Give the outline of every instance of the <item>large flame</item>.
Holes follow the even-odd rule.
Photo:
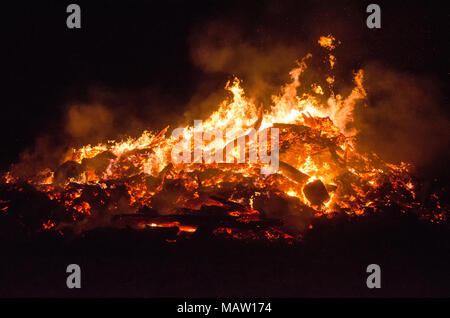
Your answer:
[[[408,173],[409,166],[403,163],[398,165],[385,163],[374,154],[362,154],[355,151],[354,136],[358,133],[352,124],[355,104],[367,98],[363,84],[364,74],[361,69],[354,73],[354,88],[347,97],[333,92],[334,77],[332,71],[337,59],[332,53],[337,41],[331,36],[320,37],[319,44],[327,50],[329,57],[329,73],[325,77],[330,93],[327,99],[323,98],[324,90],[319,84],[313,84],[309,93],[299,95],[300,79],[312,54],[305,56],[290,73],[290,82],[283,86],[279,95],[273,96],[270,107],[258,107],[252,99],[247,98],[238,77],[227,83],[225,87],[231,97],[222,102],[214,113],[202,123],[203,134],[207,134],[217,129],[228,129],[235,138],[244,135],[251,128],[261,131],[273,127],[280,128],[280,168],[275,175],[262,176],[257,168],[261,163],[220,164],[214,163],[174,163],[171,159],[171,152],[174,146],[180,143],[180,137],[168,136],[168,128],[158,133],[146,131],[138,138],[116,141],[75,149],[63,161],[67,166],[70,162],[77,172],[67,175],[62,172],[46,170],[37,176],[30,177],[30,182],[51,199],[63,203],[73,214],[75,219],[94,216],[92,211],[96,209],[106,209],[116,214],[122,207],[117,203],[106,203],[112,189],[120,183],[127,188],[129,213],[147,207],[166,215],[179,214],[180,209],[200,210],[204,206],[228,207],[230,216],[236,217],[241,222],[250,222],[261,217],[264,207],[255,203],[262,198],[267,201],[275,196],[295,199],[294,212],[302,215],[305,206],[316,215],[344,212],[358,215],[367,210],[397,203],[405,209],[415,204],[414,186]],[[84,184],[96,185],[99,192],[102,188],[107,195],[93,204],[82,200]],[[156,219],[152,224],[142,220],[140,226],[160,227],[166,224],[179,224],[180,231],[195,232],[195,227],[165,220],[159,223]],[[202,144],[204,151],[222,149],[227,145],[224,140],[216,139]],[[184,140],[188,141],[194,138],[194,125],[186,125],[183,129]],[[215,232],[240,235],[224,226]],[[53,228],[56,224],[49,220],[42,226],[46,229]],[[7,182],[14,182],[14,175],[7,174]],[[238,211],[233,210],[231,201],[239,205]],[[191,144],[186,142],[184,150],[191,151]],[[167,189],[168,182],[176,190]],[[265,234],[272,237],[275,232]]]

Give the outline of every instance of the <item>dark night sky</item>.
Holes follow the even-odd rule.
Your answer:
[[[365,8],[369,2],[353,1],[173,1],[30,1],[13,4],[2,4],[2,41],[2,100],[1,133],[3,141],[1,164],[3,169],[16,160],[24,149],[33,145],[37,137],[46,134],[53,135],[55,144],[61,141],[67,102],[74,100],[88,100],[89,88],[99,87],[131,97],[127,107],[134,116],[148,119],[150,127],[161,127],[160,113],[176,114],[182,111],[200,81],[217,81],[222,86],[230,74],[208,74],[191,62],[189,39],[193,32],[200,32],[202,24],[215,19],[224,19],[240,29],[244,39],[252,39],[258,33],[258,41],[269,42],[272,36],[277,35],[284,41],[315,41],[319,35],[331,33],[344,43],[352,43],[353,51],[343,51],[344,60],[351,59],[356,67],[368,60],[376,59],[399,70],[433,79],[445,98],[447,93],[448,57],[446,46],[448,39],[446,22],[448,18],[439,2],[426,2],[375,1],[382,7],[382,29],[370,30],[365,27]],[[82,10],[82,30],[70,30],[66,28],[66,6],[72,2],[78,3]],[[147,91],[157,92],[159,106],[150,104]],[[446,99],[441,99],[442,112],[448,115]]]

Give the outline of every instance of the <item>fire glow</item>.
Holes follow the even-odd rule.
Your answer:
[[[354,87],[347,97],[334,92],[333,85],[335,80],[332,72],[337,59],[332,53],[338,43],[332,36],[320,37],[319,44],[328,52],[329,71],[324,78],[331,93],[323,104],[324,89],[318,84],[312,84],[310,93],[299,94],[300,78],[312,57],[309,53],[290,72],[290,82],[281,87],[281,92],[273,97],[270,107],[257,106],[254,100],[247,98],[238,77],[227,83],[225,87],[231,97],[223,101],[212,115],[201,123],[201,132],[194,125],[178,128],[168,137],[169,126],[157,134],[146,131],[138,138],[116,141],[75,149],[62,160],[60,166],[54,169],[46,169],[37,175],[29,176],[26,182],[47,195],[50,200],[60,203],[71,216],[71,220],[45,220],[43,230],[59,230],[69,227],[79,232],[101,226],[131,226],[137,229],[178,228],[178,235],[192,234],[206,224],[213,229],[213,234],[241,238],[290,239],[297,237],[305,230],[312,227],[311,220],[315,217],[340,213],[359,215],[395,204],[402,209],[419,208],[420,203],[415,200],[414,185],[409,173],[410,166],[404,163],[397,165],[384,162],[373,153],[360,153],[356,150],[355,137],[358,132],[352,124],[355,104],[364,103],[367,93],[363,86],[364,74],[362,70],[354,72]],[[272,146],[277,142],[276,151],[260,152],[269,142],[259,144],[259,157],[252,156],[252,151],[268,130],[277,133],[277,139],[268,138]],[[6,184],[18,185],[21,180],[10,171],[5,177]],[[211,153],[222,155],[222,148],[228,154],[224,162],[212,159]],[[200,153],[195,148],[196,136],[200,133]],[[180,153],[190,160],[172,160]],[[275,160],[276,154],[276,169],[267,170]],[[216,131],[226,131],[227,139]],[[260,174],[262,170],[276,172]]]

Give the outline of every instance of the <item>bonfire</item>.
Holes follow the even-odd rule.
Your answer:
[[[272,98],[272,105],[257,105],[254,100],[247,98],[240,80],[236,77],[224,86],[230,95],[208,119],[202,121],[200,134],[211,135],[213,130],[220,129],[230,131],[233,137],[232,144],[220,138],[203,141],[201,147],[204,154],[226,149],[227,162],[220,163],[205,159],[195,160],[192,141],[198,130],[193,124],[177,128],[178,134],[169,134],[173,130],[170,126],[158,132],[144,131],[141,137],[86,146],[73,150],[64,157],[58,167],[45,169],[34,175],[23,176],[13,167],[5,174],[0,209],[5,214],[16,204],[11,193],[35,190],[52,203],[45,219],[41,220],[38,231],[54,231],[62,235],[68,232],[81,233],[99,227],[128,227],[138,230],[156,231],[163,229],[175,229],[176,239],[205,233],[229,238],[295,241],[301,239],[303,233],[311,227],[315,218],[331,218],[340,214],[356,217],[394,206],[402,213],[414,212],[425,215],[433,222],[442,221],[446,216],[436,197],[434,209],[425,211],[415,192],[417,185],[411,175],[412,166],[406,163],[394,164],[382,161],[375,153],[361,153],[357,151],[355,136],[359,133],[353,124],[353,112],[358,103],[364,105],[367,93],[364,87],[364,71],[358,69],[354,74],[354,88],[347,97],[335,92],[333,71],[336,61],[333,51],[339,43],[330,35],[319,38],[318,44],[327,52],[329,73],[325,75],[325,81],[329,87],[325,90],[317,83],[308,88],[311,92],[298,95],[302,75],[312,57],[309,53],[290,71],[290,82],[281,87],[280,93]],[[267,163],[259,158],[249,161],[251,130],[259,136],[269,129],[277,129],[278,139],[277,169],[271,173],[260,173]],[[190,162],[175,162],[172,157],[176,146],[193,158]],[[245,147],[238,146],[237,140],[243,140]],[[330,95],[325,98],[324,91],[329,91]]]

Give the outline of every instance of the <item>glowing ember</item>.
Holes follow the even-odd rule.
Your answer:
[[[138,138],[86,146],[72,151],[55,171],[47,169],[26,181],[55,201],[62,204],[76,222],[82,220],[83,227],[91,228],[112,220],[111,216],[119,214],[133,215],[146,209],[151,209],[143,218],[150,218],[157,214],[162,216],[201,214],[212,210],[223,218],[213,233],[239,238],[259,235],[238,227],[255,223],[255,230],[262,227],[259,222],[273,218],[282,220],[281,225],[266,225],[262,236],[270,240],[278,238],[289,239],[293,237],[280,229],[285,225],[299,231],[310,228],[310,217],[340,213],[358,215],[395,204],[405,209],[420,206],[415,200],[414,184],[409,174],[410,165],[404,163],[397,165],[385,163],[372,153],[361,154],[355,150],[354,136],[359,132],[352,126],[354,109],[358,102],[364,102],[367,95],[363,85],[364,73],[359,69],[354,75],[354,88],[347,97],[332,91],[333,75],[326,75],[325,79],[330,85],[330,94],[324,103],[324,89],[318,84],[311,85],[311,94],[305,93],[299,96],[300,78],[312,56],[308,54],[290,73],[290,82],[283,86],[279,95],[273,96],[270,107],[257,107],[253,100],[246,97],[239,78],[229,82],[225,86],[231,97],[223,101],[212,115],[202,122],[203,134],[210,134],[217,129],[228,129],[235,138],[245,136],[251,128],[259,133],[266,128],[279,128],[279,169],[276,174],[264,175],[260,173],[261,162],[228,163],[220,164],[203,161],[199,163],[175,163],[170,159],[173,148],[180,145],[180,137],[168,136],[168,127],[157,134],[146,131]],[[143,220],[137,228],[178,227],[179,232],[196,233],[197,226],[187,225],[180,221],[153,221]],[[319,44],[327,50],[331,73],[337,58],[331,53],[338,43],[332,35],[319,38]],[[202,143],[203,152],[224,149],[227,145],[223,140],[214,139]],[[189,141],[194,139],[194,126],[181,127],[183,139]],[[4,177],[5,183],[14,184],[21,181],[10,171]],[[59,228],[55,221],[49,220],[42,225],[44,229]],[[444,213],[436,213],[432,221],[444,220]],[[234,159],[240,155],[236,145],[231,153]],[[184,151],[191,153],[191,143],[186,143]],[[7,207],[1,202],[0,211],[6,211]],[[225,222],[235,222],[226,227]],[[98,215],[103,215],[102,223]]]

